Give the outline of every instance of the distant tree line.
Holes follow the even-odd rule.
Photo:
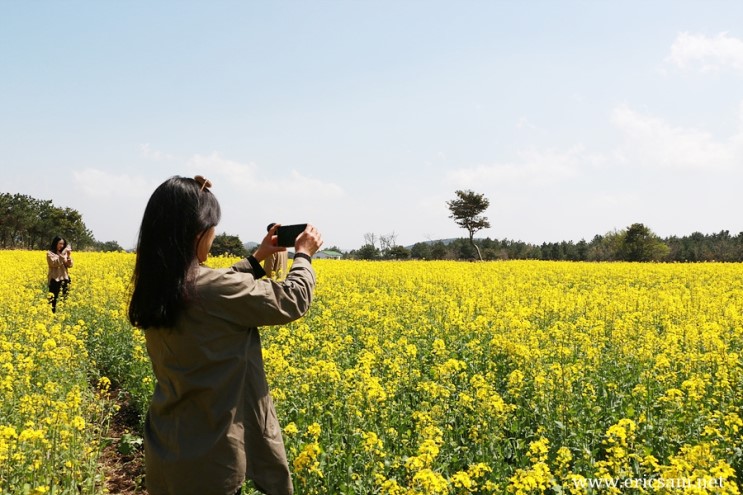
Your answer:
[[[0,193],[0,249],[48,249],[54,236],[58,235],[63,237],[71,243],[75,249],[92,248],[96,242],[90,230],[85,226],[81,214],[74,209],[58,207],[53,204],[51,200],[40,200],[26,195],[18,194]]]
[[[469,191],[457,192],[458,200],[469,202],[468,210],[458,210],[462,205],[455,200],[448,203],[456,222],[468,230],[469,238],[420,242],[408,247],[397,245],[395,233],[383,235],[368,233],[364,235],[364,245],[345,254],[344,258],[375,260],[421,259],[426,260],[496,260],[519,259],[586,261],[739,262],[743,261],[743,231],[733,237],[727,229],[714,234],[693,233],[684,237],[673,236],[662,239],[641,223],[636,223],[623,230],[594,236],[592,240],[550,242],[539,245],[507,239],[473,239],[474,232],[489,225],[486,218],[479,215],[489,203],[482,196]],[[0,193],[0,249],[48,249],[52,238],[58,234],[71,242],[76,250],[115,251],[123,250],[116,241],[103,242],[95,240],[91,231],[85,226],[81,214],[74,209],[55,206],[51,200],[41,200],[22,194]],[[243,257],[249,253],[238,237],[224,233],[216,236],[211,253]],[[460,222],[459,217],[471,219]]]
[[[478,260],[478,249],[483,260],[498,260],[521,259],[583,261],[702,262],[706,261],[733,262],[743,262],[743,231],[734,237],[726,230],[713,234],[696,233],[681,237],[674,236],[662,239],[641,223],[636,223],[625,229],[594,236],[592,240],[550,242],[539,245],[507,239],[474,239],[476,250],[468,238],[419,242],[407,248],[395,244],[395,235],[379,236],[366,233],[364,246],[346,254],[346,258],[374,260],[393,259],[453,260]]]
[[[48,250],[54,236],[61,236],[70,242],[75,250],[84,250],[108,252],[124,250],[116,241],[101,242],[95,239],[92,232],[86,227],[81,214],[75,209],[56,207],[51,200],[40,200],[27,195],[19,194],[0,193],[0,249]],[[211,251],[212,255],[223,255],[245,257],[249,253],[238,237],[224,233],[216,236]]]

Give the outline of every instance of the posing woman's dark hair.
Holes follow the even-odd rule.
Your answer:
[[[180,311],[192,295],[194,270],[197,265],[197,237],[204,234],[208,229],[217,225],[221,216],[221,209],[215,196],[205,187],[194,179],[175,176],[167,180],[154,191],[146,207],[140,230],[133,279],[134,288],[129,308],[129,319],[132,325],[144,329],[154,327],[172,327]]]
[[[57,245],[59,241],[63,241],[63,245],[62,250],[67,246],[67,241],[63,238],[59,236],[55,236],[52,241],[49,250],[54,253],[58,253],[57,246]]]

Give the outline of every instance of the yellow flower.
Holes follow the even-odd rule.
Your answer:
[[[476,463],[469,467],[467,472],[471,478],[480,478],[484,476],[488,473],[492,472],[492,468],[490,468],[487,464],[483,463]]]
[[[440,474],[432,470],[427,468],[416,473],[413,478],[413,484],[423,490],[423,493],[432,495],[443,494],[441,495],[448,493],[449,484],[445,478]]]
[[[451,475],[450,482],[454,487],[464,489],[469,491],[475,489],[477,486],[476,482],[472,479],[468,473],[463,471],[459,471]]]
[[[406,490],[400,486],[396,480],[385,480],[381,485],[382,493],[386,495],[406,495]]]
[[[384,445],[375,432],[364,432],[362,434],[364,451],[370,453],[382,456],[384,454],[382,449]]]
[[[549,452],[549,441],[546,437],[542,437],[538,440],[530,443],[529,447],[530,459],[532,463],[544,462],[547,460],[547,456]]]
[[[307,435],[315,439],[319,438],[319,437],[321,433],[321,426],[317,423],[313,423],[307,427]]]
[[[297,455],[292,464],[294,469],[295,474],[301,478],[305,478],[313,474],[321,478],[323,477],[323,472],[319,469],[320,465],[318,458],[321,453],[320,445],[316,442],[313,442],[306,445],[301,452]]]

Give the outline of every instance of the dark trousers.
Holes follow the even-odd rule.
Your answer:
[[[59,296],[61,291],[63,298],[66,298],[69,289],[70,281],[69,279],[60,281],[54,280],[49,280],[49,291],[52,295],[49,296],[49,303],[51,304],[53,312],[56,312],[56,307]]]

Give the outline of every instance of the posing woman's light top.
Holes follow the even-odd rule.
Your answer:
[[[67,268],[73,266],[73,262],[71,257],[63,256],[62,254],[58,254],[51,251],[47,251],[48,273],[48,281],[54,280],[59,281],[70,279]]]

